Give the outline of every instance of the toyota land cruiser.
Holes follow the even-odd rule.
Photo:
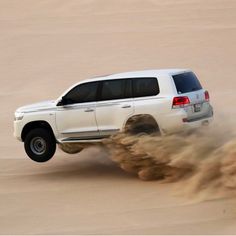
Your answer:
[[[54,154],[56,150],[56,144],[89,143],[95,143],[120,131],[130,132],[134,134],[142,132],[150,134],[156,133],[161,135],[171,133],[190,128],[197,128],[210,122],[213,116],[213,109],[209,102],[209,93],[201,85],[195,74],[191,70],[181,69],[168,69],[166,70],[151,70],[121,73],[82,81],[78,83],[70,88],[56,100],[43,102],[22,107],[16,110],[14,122],[14,136],[19,140],[24,142],[25,151],[32,160],[39,162],[44,162],[49,160]]]

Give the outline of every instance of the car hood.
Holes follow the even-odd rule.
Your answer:
[[[16,110],[16,112],[23,112],[23,113],[39,111],[46,110],[52,110],[56,108],[56,104],[55,100],[51,100],[49,101],[45,101],[41,102],[28,105],[21,107]]]

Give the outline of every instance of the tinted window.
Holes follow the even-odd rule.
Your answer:
[[[67,104],[81,103],[85,102],[89,102],[96,101],[96,97],[98,85],[98,82],[89,82],[91,83],[87,83],[79,85],[72,89],[65,97],[67,101]]]
[[[133,85],[134,97],[138,97],[151,96],[157,95],[159,92],[159,87],[158,82],[156,78],[136,78],[134,79],[133,80]]]
[[[202,89],[202,87],[196,76],[193,72],[187,72],[185,73],[184,73],[176,75],[173,76],[174,81],[178,94],[192,92],[192,91],[196,91]]]
[[[101,100],[105,100],[120,99],[128,98],[132,97],[131,88],[131,80],[129,79],[118,79],[114,80],[110,80],[104,81],[102,83]]]

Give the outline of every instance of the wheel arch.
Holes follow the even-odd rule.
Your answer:
[[[25,140],[27,134],[33,129],[36,128],[43,128],[49,130],[55,139],[55,136],[52,128],[48,122],[43,120],[36,120],[38,121],[33,121],[26,124],[23,129],[21,134],[21,138],[24,143],[24,139]]]
[[[156,129],[156,131],[161,133],[161,130],[159,125],[155,118],[152,115],[148,114],[136,114],[134,115],[133,115],[127,119],[123,127],[124,132],[125,131],[129,130],[129,128],[130,128],[132,124],[137,123],[149,124],[153,125]]]

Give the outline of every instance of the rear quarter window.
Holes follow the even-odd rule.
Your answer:
[[[198,79],[194,73],[192,72],[186,72],[184,73],[183,73],[172,76],[177,90],[178,95],[179,94],[186,93],[195,91],[203,89]]]
[[[138,97],[153,96],[154,96],[160,93],[159,89],[159,85],[157,79],[158,78],[134,78],[133,81],[133,92],[134,97]]]

